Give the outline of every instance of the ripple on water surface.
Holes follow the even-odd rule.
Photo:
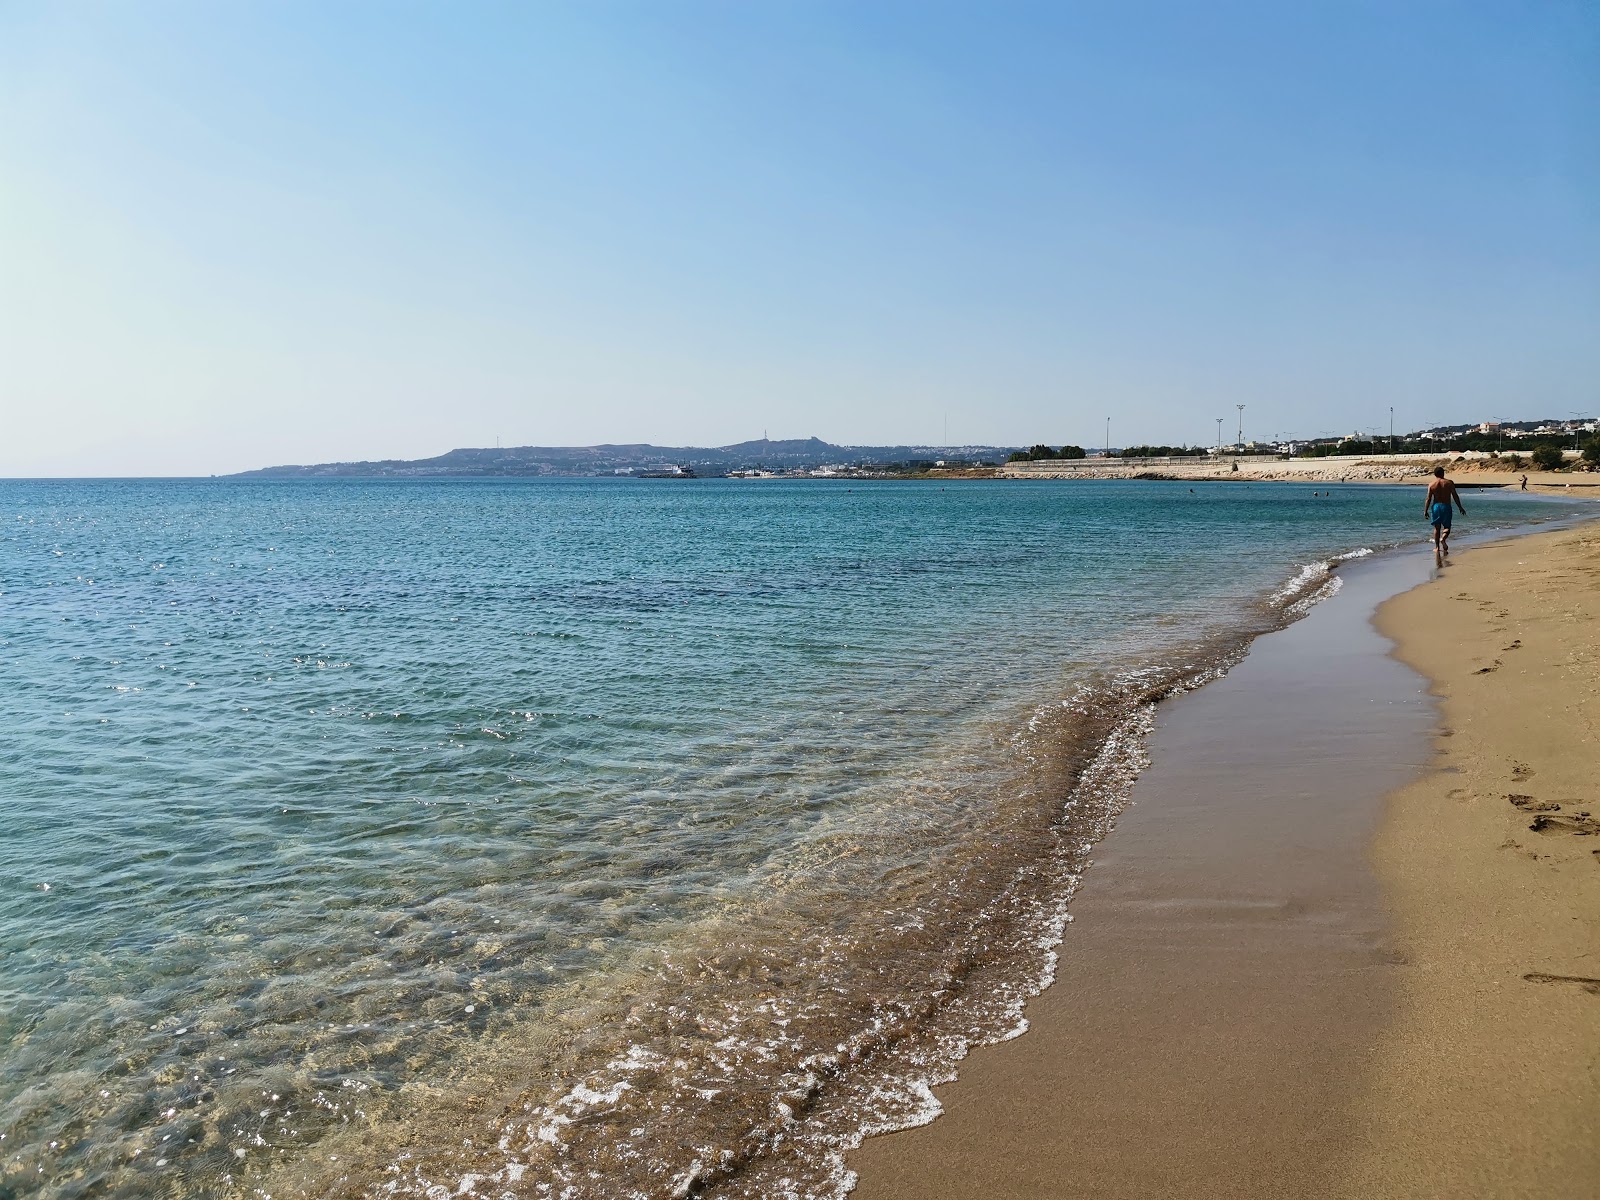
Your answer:
[[[1264,488],[1100,484],[960,487],[679,484],[624,482],[243,484],[222,482],[0,484],[4,543],[0,789],[10,799],[0,864],[0,1190],[25,1195],[136,1196],[456,1189],[536,1195],[553,1182],[596,1196],[698,1189],[735,1195],[824,1194],[841,1186],[836,1152],[867,1125],[916,1121],[967,1042],[1016,1029],[1020,998],[1039,984],[1087,847],[1109,822],[1134,771],[1151,698],[1215,672],[1272,613],[1259,596],[1287,609],[1333,585],[1301,564],[1415,535],[1411,492],[1341,489],[1325,504],[1262,504]],[[1473,510],[1500,521],[1559,511],[1486,497]]]

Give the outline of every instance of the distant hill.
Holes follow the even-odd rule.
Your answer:
[[[944,459],[1003,461],[1012,448],[980,446],[945,447],[923,446],[840,446],[814,438],[771,441],[762,439],[720,447],[667,447],[648,444],[609,444],[579,447],[462,448],[431,458],[416,460],[388,460],[279,466],[238,473],[232,478],[396,477],[400,478],[507,477],[554,475],[610,475],[663,469],[674,465],[694,468],[699,475],[715,475],[735,470],[808,468],[832,464],[872,464]]]

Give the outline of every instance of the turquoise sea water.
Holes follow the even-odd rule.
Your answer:
[[[1419,540],[1425,532],[1415,489],[1232,484],[609,481],[245,483],[238,481],[0,482],[0,799],[0,1196],[570,1195],[835,1195],[845,1184],[837,1154],[864,1130],[925,1118],[928,1081],[945,1077],[968,1043],[1013,1031],[1021,999],[1041,983],[1088,845],[1105,829],[1137,767],[1151,699],[1222,670],[1246,641],[1337,583],[1324,566],[1339,554]],[[1567,503],[1472,492],[1468,529],[1507,526],[1571,513]]]

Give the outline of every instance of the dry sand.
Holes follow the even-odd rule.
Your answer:
[[[1344,593],[1299,624],[1262,640],[1230,677],[1164,708],[1135,804],[1100,850],[1063,944],[1061,980],[1029,1006],[1030,1032],[972,1055],[955,1084],[938,1090],[947,1114],[928,1127],[869,1140],[852,1158],[860,1200],[1032,1197],[1600,1197],[1600,836],[1590,836],[1600,801],[1600,537],[1594,524],[1456,553],[1456,563],[1382,608],[1382,627],[1401,647],[1393,659],[1366,617],[1375,601],[1428,577],[1429,553],[1351,571]]]
[[[1407,455],[1368,457],[1349,456],[1283,460],[1272,457],[1245,457],[1214,462],[1208,459],[1168,460],[1063,460],[1008,464],[993,473],[1006,478],[1160,478],[1189,481],[1423,484],[1429,482],[1433,467],[1443,465],[1452,478],[1468,486],[1518,487],[1520,476],[1528,476],[1529,490],[1586,495],[1600,493],[1600,473],[1574,468],[1559,472],[1537,472],[1530,467],[1512,468],[1508,461],[1475,454],[1469,457]]]
[[[1379,627],[1398,641],[1400,657],[1432,680],[1444,706],[1437,769],[1393,798],[1374,853],[1395,921],[1399,1008],[1379,1046],[1379,1071],[1361,1106],[1368,1117],[1348,1192],[1351,1196],[1600,1197],[1600,770],[1600,530],[1593,523],[1575,530],[1532,536],[1462,553],[1437,581],[1392,600],[1379,611]]]

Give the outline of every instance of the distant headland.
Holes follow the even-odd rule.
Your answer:
[[[646,444],[608,444],[574,447],[523,446],[455,449],[432,458],[276,466],[235,474],[233,478],[335,478],[339,477],[446,478],[552,476],[631,476],[680,472],[702,476],[720,476],[738,473],[849,473],[865,470],[883,474],[919,473],[940,465],[993,466],[1003,462],[1018,448],[987,446],[940,447],[917,445],[881,446],[841,446],[813,438],[782,440],[759,439],[720,447],[671,447]]]

